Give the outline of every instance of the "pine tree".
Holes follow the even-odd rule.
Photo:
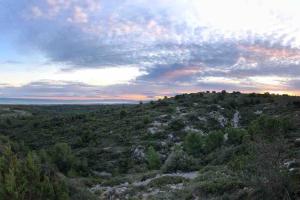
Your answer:
[[[148,149],[146,156],[147,161],[149,169],[159,169],[161,165],[161,163],[159,155],[154,149],[151,145]]]
[[[4,196],[8,198],[6,199],[18,199],[17,187],[16,182],[16,178],[15,174],[14,169],[9,169],[9,171],[6,175],[5,173],[4,182],[5,194]]]
[[[49,178],[50,177],[45,176],[44,175],[43,180],[41,184],[41,192],[44,200],[45,199],[53,199],[55,198],[55,194],[53,186]]]

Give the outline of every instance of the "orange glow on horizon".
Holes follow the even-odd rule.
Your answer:
[[[163,94],[157,95],[152,98],[142,94],[126,94],[115,96],[93,96],[95,97],[87,96],[63,96],[65,97],[59,96],[41,96],[23,97],[20,99],[29,99],[48,100],[52,100],[73,101],[71,100],[78,101],[131,101],[148,101],[153,100],[164,99],[165,96],[170,97],[172,97],[178,94],[189,94],[201,92],[206,92],[206,90],[200,90],[194,89],[196,90],[182,90],[174,92],[170,91],[164,91]],[[300,90],[298,91],[294,91],[286,89],[287,90],[277,88],[275,87],[266,87],[261,89],[255,90],[231,90],[227,92],[239,91],[242,93],[246,94],[253,93],[264,94],[262,93],[268,92],[271,94],[277,94],[281,95],[286,94],[290,96],[300,96]],[[222,90],[214,90],[215,91],[219,92]],[[208,90],[208,91],[212,91],[212,90]],[[13,97],[11,98],[15,98],[17,97]]]

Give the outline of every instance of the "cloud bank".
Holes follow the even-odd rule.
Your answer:
[[[97,98],[101,99],[112,98],[117,98],[149,99],[166,95],[172,95],[183,92],[192,92],[202,90],[234,90],[262,92],[267,91],[282,93],[300,94],[300,24],[299,2],[295,0],[255,0],[251,1],[243,0],[228,0],[224,1],[208,0],[119,0],[112,1],[104,0],[20,0],[16,2],[5,0],[0,3],[0,24],[1,32],[12,35],[9,39],[15,49],[21,52],[38,55],[43,58],[44,64],[36,64],[36,68],[48,69],[54,65],[57,73],[81,74],[87,78],[67,78],[63,76],[59,79],[50,77],[32,80],[17,86],[10,82],[2,83],[10,86],[0,86],[0,95],[7,97],[52,97]],[[112,69],[124,68],[124,78],[116,78],[114,70],[105,77],[111,76],[114,81],[106,81],[110,84],[103,84],[100,70],[98,82],[96,73],[81,73],[87,70]],[[16,63],[10,59],[6,59],[1,62],[10,67],[17,67]],[[88,80],[91,75],[95,81]]]

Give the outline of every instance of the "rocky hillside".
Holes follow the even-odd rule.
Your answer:
[[[29,153],[34,155],[35,164],[40,168],[39,173],[44,173],[45,169],[52,173],[49,179],[55,181],[59,180],[65,183],[64,198],[77,199],[297,199],[300,191],[299,185],[300,153],[300,98],[284,95],[230,93],[224,91],[220,93],[210,92],[203,92],[192,94],[185,94],[146,103],[140,103],[136,105],[46,106],[0,106],[0,154],[2,159],[8,159],[5,149],[9,148],[21,162],[25,162]],[[0,168],[0,181],[6,182],[9,169]],[[0,193],[7,198],[11,197],[9,185],[2,188]],[[19,186],[17,179],[14,186],[16,191]],[[52,195],[54,199],[58,199],[60,195]],[[59,193],[53,185],[54,194]],[[40,178],[43,185],[44,178]]]

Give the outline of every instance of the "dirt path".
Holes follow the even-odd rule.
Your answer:
[[[198,171],[193,171],[195,172],[179,173],[173,173],[161,174],[157,174],[155,177],[147,179],[143,181],[136,181],[132,183],[131,184],[127,182],[119,185],[113,186],[102,186],[98,184],[89,189],[92,192],[102,191],[104,193],[116,193],[118,194],[123,193],[129,189],[131,187],[135,187],[146,186],[152,181],[159,178],[168,176],[173,177],[180,177],[192,180],[193,179],[195,179],[198,175]]]

